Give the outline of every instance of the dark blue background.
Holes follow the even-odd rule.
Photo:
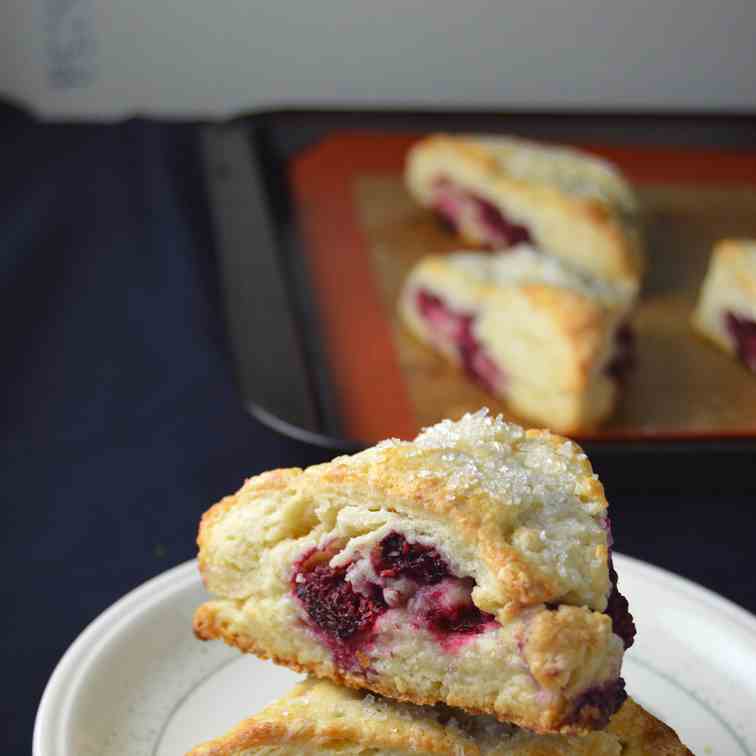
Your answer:
[[[325,459],[328,453],[282,438],[246,415],[235,387],[219,300],[212,236],[195,142],[197,125],[136,120],[113,125],[39,125],[13,109],[0,107],[0,327],[5,393],[1,426],[3,624],[0,717],[4,754],[29,754],[34,715],[45,684],[60,656],[81,630],[113,601],[151,576],[194,556],[197,519],[212,502],[237,488],[245,477],[270,467],[307,464]],[[755,517],[748,497],[637,497],[612,501],[617,549],[685,574],[756,611],[756,593],[751,554]]]

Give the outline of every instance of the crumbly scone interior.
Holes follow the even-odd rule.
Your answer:
[[[260,476],[207,514],[200,535],[200,565],[208,588],[222,599],[210,603],[198,614],[202,637],[222,637],[254,651],[318,673],[422,703],[441,701],[473,710],[492,711],[514,721],[529,721],[530,712],[543,712],[543,720],[531,725],[547,729],[569,716],[569,708],[581,692],[617,682],[624,645],[604,613],[608,596],[606,503],[602,491],[578,446],[548,434],[532,434],[481,413],[430,428],[413,443],[389,441],[362,453],[303,471],[287,470]],[[331,609],[324,586],[346,604]],[[206,629],[217,621],[223,630]],[[412,565],[400,567],[404,556]]]

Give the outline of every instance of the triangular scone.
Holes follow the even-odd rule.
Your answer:
[[[338,753],[353,756],[401,756],[405,754],[431,754],[441,756],[692,756],[672,730],[631,700],[627,700],[606,731],[594,732],[583,736],[537,735],[485,716],[473,716],[445,706],[425,707],[398,703],[369,694],[310,679],[298,685],[287,695],[241,723],[224,736],[194,748],[187,756],[251,756],[258,754],[297,756]]]
[[[387,441],[360,453],[306,469],[282,469],[257,476],[203,515],[198,539],[200,569],[208,590],[219,598],[197,609],[194,630],[200,639],[220,638],[240,649],[325,678],[417,704],[444,704],[494,716],[540,732],[576,732],[602,727],[624,699],[624,684],[619,676],[624,648],[635,632],[625,602],[617,592],[609,562],[610,531],[603,489],[578,445],[545,431],[526,431],[482,411],[454,423],[447,420],[422,432],[414,442]]]
[[[564,259],[581,269],[637,291],[644,264],[640,241],[638,204],[630,185],[609,162],[577,150],[500,136],[462,136],[434,135],[419,141],[409,150],[406,167],[406,183],[411,194],[423,205],[436,211],[466,241],[499,249],[526,241],[544,252]]]
[[[692,317],[692,324],[696,330],[728,353],[738,358],[747,368],[756,373],[756,239],[726,239],[720,241],[714,246],[706,275],[702,285],[697,305]]]
[[[467,252],[422,258],[405,280],[400,301],[401,316],[414,335],[461,367],[470,378],[506,403],[515,414],[563,434],[592,429],[612,412],[620,392],[624,371],[632,362],[632,336],[628,322],[632,302],[622,288],[577,272],[559,260],[539,253],[524,243],[494,254]]]

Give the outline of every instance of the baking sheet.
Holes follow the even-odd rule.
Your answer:
[[[705,186],[651,184],[636,186],[644,210],[649,266],[634,322],[638,360],[627,380],[624,395],[615,413],[593,437],[669,434],[756,433],[756,377],[735,361],[700,338],[690,327],[690,317],[714,241],[727,236],[756,236],[756,188],[745,185]],[[354,181],[353,198],[386,316],[391,321],[392,336],[418,428],[485,405],[519,421],[507,408],[464,377],[463,373],[410,335],[396,315],[396,302],[404,279],[414,264],[427,254],[452,252],[463,248],[458,239],[411,199],[398,176],[361,176]]]
[[[460,242],[427,211],[414,203],[403,188],[402,173],[406,151],[420,135],[342,132],[333,134],[292,161],[289,175],[313,298],[323,329],[322,356],[329,368],[347,438],[369,443],[390,436],[410,438],[423,426],[485,406],[507,414],[505,405],[470,382],[461,372],[405,332],[396,315],[396,299],[406,273],[423,255],[460,249]],[[726,236],[756,236],[756,153],[694,148],[680,149],[614,145],[586,148],[616,163],[635,186],[645,210],[649,266],[635,321],[639,356],[615,415],[599,430],[579,437],[583,440],[630,441],[716,441],[726,438],[756,439],[756,378],[741,365],[698,337],[690,328],[689,319],[714,241]]]

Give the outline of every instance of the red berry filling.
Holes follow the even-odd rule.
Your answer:
[[[612,588],[608,599],[608,603],[604,613],[608,615],[612,621],[613,632],[623,640],[625,650],[633,644],[636,631],[634,620],[629,610],[629,605],[627,600],[619,591],[617,587],[618,576],[613,566],[613,562],[610,553],[609,560],[609,575]]]
[[[349,669],[358,668],[356,653],[369,638],[376,619],[388,609],[378,589],[370,597],[354,591],[352,584],[345,580],[347,567],[333,568],[328,565],[328,559],[334,555],[332,551],[314,551],[305,555],[297,565],[292,581],[292,590],[301,603],[313,627],[323,642],[328,645],[338,666]]]
[[[372,552],[371,560],[376,573],[382,578],[394,578],[401,577],[408,578],[420,585],[431,585],[439,582],[450,574],[447,564],[433,547],[408,542],[400,533],[394,532],[385,537]]]
[[[495,621],[493,616],[478,609],[472,601],[471,594],[475,584],[473,578],[458,578],[451,574],[446,563],[434,548],[416,543],[409,543],[400,533],[392,533],[381,542],[371,557],[375,571],[380,577],[403,578],[411,580],[419,586],[435,586],[427,590],[418,590],[409,603],[410,612],[419,620],[419,625],[428,628],[442,643],[449,634],[475,634],[483,631],[486,624]]]
[[[326,565],[315,567],[312,571],[298,574],[302,577],[295,585],[295,593],[302,602],[313,623],[328,634],[342,641],[371,629],[377,617],[385,611],[386,605],[377,589],[374,597],[367,597],[354,591],[352,585],[345,580],[346,567],[335,569]]]
[[[725,314],[725,322],[727,330],[734,343],[735,343],[737,356],[751,371],[756,372],[756,321],[744,316],[737,315],[733,312],[727,311]]]
[[[494,393],[501,386],[503,375],[496,363],[489,357],[473,333],[474,315],[456,312],[447,306],[439,297],[424,290],[419,290],[416,296],[416,306],[420,314],[429,324],[436,335],[444,341],[451,342],[456,346],[465,373],[489,392]]]
[[[511,222],[493,203],[457,186],[447,178],[441,177],[434,182],[432,206],[444,223],[456,231],[461,231],[463,216],[472,220],[487,245],[497,249],[510,247],[520,243],[532,243],[532,238],[528,229],[524,226]]]
[[[624,679],[620,677],[601,686],[592,688],[586,691],[579,697],[567,724],[578,723],[602,730],[608,723],[612,715],[620,708],[627,698]]]
[[[331,650],[338,665],[343,668],[359,668],[358,652],[371,644],[377,634],[377,620],[388,611],[396,609],[407,612],[411,623],[432,633],[447,651],[455,651],[464,641],[464,637],[480,633],[492,626],[495,617],[478,609],[472,602],[471,594],[475,584],[471,578],[460,578],[452,575],[446,562],[433,547],[407,541],[401,534],[394,532],[385,537],[372,551],[369,558],[375,580],[361,579],[357,586],[348,579],[349,570],[358,561],[332,568],[328,563],[335,552],[331,549],[309,552],[297,563],[291,584],[293,593],[301,603],[310,625]]]
[[[629,605],[627,600],[619,591],[617,586],[618,576],[614,568],[612,556],[613,538],[610,517],[607,515],[601,519],[601,524],[607,535],[607,545],[609,550],[608,563],[609,578],[611,587],[607,605],[604,613],[610,617],[612,621],[613,632],[623,640],[625,649],[631,648],[636,632],[634,620],[629,610]]]
[[[635,335],[629,323],[625,323],[620,325],[615,334],[614,352],[610,362],[606,368],[606,373],[619,382],[623,382],[636,363]]]
[[[469,634],[481,632],[486,624],[495,621],[493,615],[481,611],[471,600],[471,594],[475,584],[471,578],[460,579],[454,578],[440,582],[437,588],[419,593],[413,600],[413,607],[418,616],[422,618],[423,624],[437,636],[445,636],[451,634]]]

